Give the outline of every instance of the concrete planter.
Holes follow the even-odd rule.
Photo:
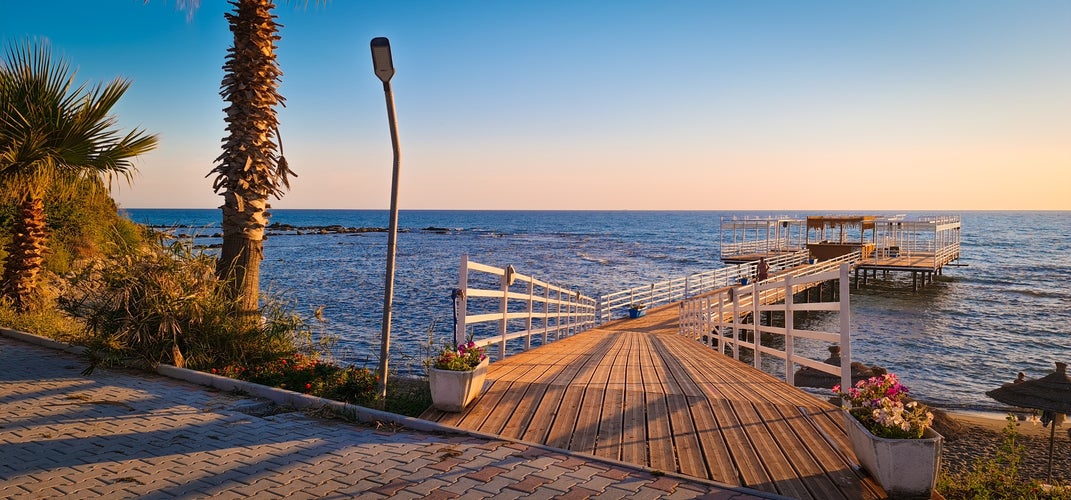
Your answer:
[[[442,411],[459,412],[463,410],[465,406],[479,395],[482,389],[486,375],[489,359],[485,359],[471,371],[462,371],[444,370],[433,368],[429,369],[429,381],[434,407]]]
[[[930,498],[938,474],[943,437],[931,428],[926,429],[921,439],[889,439],[875,436],[846,410],[843,414],[847,430],[854,452],[862,465],[893,498]]]

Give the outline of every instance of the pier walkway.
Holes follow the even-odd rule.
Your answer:
[[[678,306],[673,304],[649,311],[645,317],[610,322],[585,332],[491,363],[484,392],[461,413],[446,413],[431,409],[422,418],[457,427],[639,465],[658,471],[672,472],[796,498],[833,499],[884,498],[881,487],[859,469],[844,430],[839,409],[754,368],[719,354],[687,337],[678,335]]]

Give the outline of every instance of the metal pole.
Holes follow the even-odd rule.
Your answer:
[[[393,154],[393,167],[390,212],[386,265],[386,269],[380,358],[380,396],[385,398],[387,380],[392,309],[396,253],[396,245],[398,221],[398,202],[400,167],[400,152],[393,96],[391,87],[389,82],[384,82],[383,86],[385,95]]]
[[[400,171],[400,151],[394,102],[390,81],[394,73],[389,43],[386,38],[379,37],[371,40],[372,57],[377,76],[382,80],[386,103],[393,154],[393,167],[390,212],[386,265],[380,357],[380,377],[379,396],[386,397],[393,295],[398,217],[398,198]]]

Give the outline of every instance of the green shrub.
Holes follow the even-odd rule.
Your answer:
[[[944,497],[951,500],[956,499],[1071,499],[1071,492],[1058,486],[1048,489],[1035,479],[1025,480],[1020,475],[1024,447],[1019,441],[1017,418],[1013,415],[1008,415],[1008,423],[1002,430],[1002,442],[994,455],[977,460],[966,470],[941,471],[938,478],[937,489]]]
[[[212,256],[193,251],[189,241],[175,241],[168,245],[156,242],[137,248],[124,248],[125,252],[99,261],[72,278],[73,290],[62,303],[66,311],[85,320],[86,334],[82,341],[93,353],[93,364],[150,366],[167,363],[199,369],[231,365],[255,365],[298,353],[313,354],[314,347],[308,325],[277,299],[266,298],[260,322],[239,321],[232,313],[235,305],[226,298],[221,285],[214,273],[215,261]]]
[[[0,298],[0,327],[26,332],[54,339],[63,342],[73,342],[82,326],[80,322],[55,309],[43,308],[20,314],[4,300]]]

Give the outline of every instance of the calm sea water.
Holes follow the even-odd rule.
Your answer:
[[[997,409],[1001,406],[983,393],[1013,379],[1018,370],[1036,378],[1053,371],[1053,362],[1071,360],[1071,212],[962,212],[961,267],[948,267],[933,285],[913,293],[909,273],[895,273],[851,294],[853,359],[883,366],[898,374],[918,398],[948,408]],[[440,339],[452,335],[451,290],[456,287],[460,257],[499,267],[512,265],[520,272],[593,296],[718,267],[720,216],[781,216],[785,212],[627,211],[404,211],[400,213],[392,333],[392,366],[403,368],[415,358],[430,329]],[[386,233],[273,235],[266,240],[261,287],[292,299],[296,312],[309,316],[322,305],[328,331],[341,339],[336,355],[343,361],[372,367],[377,361],[381,326],[386,246]],[[274,210],[272,221],[297,226],[386,227],[387,211],[345,210]],[[219,232],[219,210],[181,209],[128,209],[135,222],[166,226],[194,226],[203,236]],[[200,243],[219,241],[207,236]]]

